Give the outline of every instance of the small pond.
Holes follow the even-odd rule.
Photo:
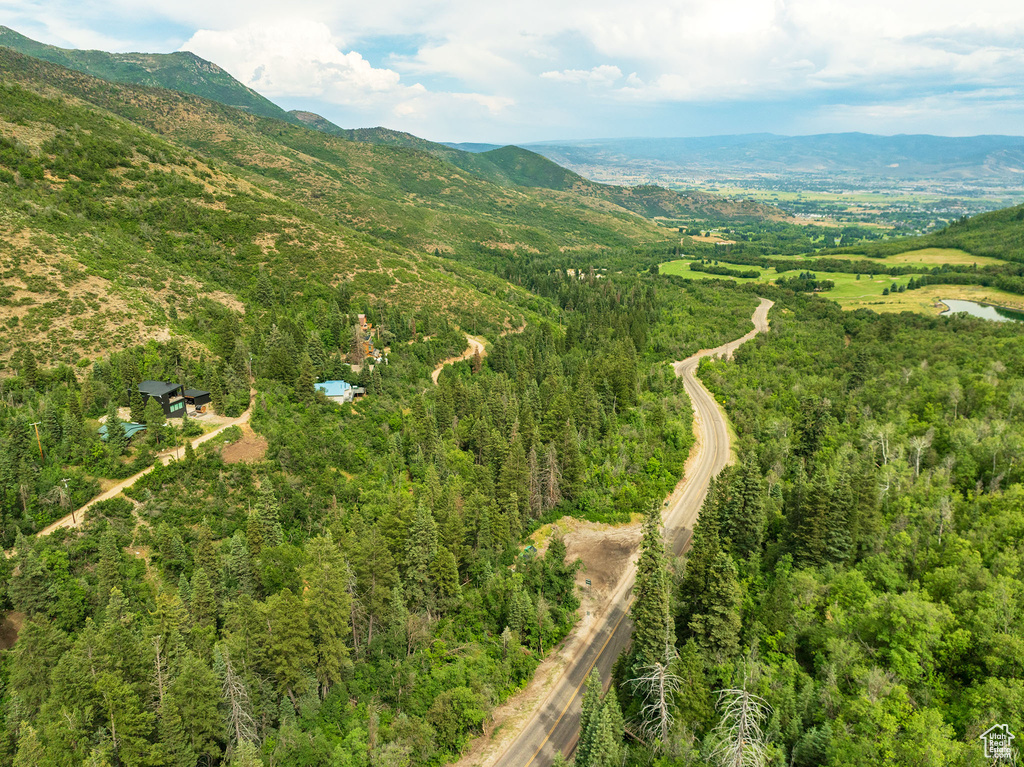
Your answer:
[[[943,299],[942,302],[949,308],[940,315],[948,315],[963,312],[976,317],[1001,322],[1011,321],[1024,322],[1024,313],[990,305],[980,304],[972,301],[952,299]]]

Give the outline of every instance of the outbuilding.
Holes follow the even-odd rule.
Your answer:
[[[202,412],[206,412],[207,407],[211,401],[210,392],[196,389],[184,389],[184,399],[187,404],[192,406],[195,411]]]

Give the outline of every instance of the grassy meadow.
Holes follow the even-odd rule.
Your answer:
[[[962,250],[943,248],[929,248],[922,250],[909,251],[885,258],[882,262],[887,265],[921,267],[922,272],[897,276],[857,274],[841,272],[815,272],[819,279],[834,281],[835,287],[823,294],[847,310],[867,308],[880,312],[914,311],[924,314],[938,314],[945,310],[942,299],[960,299],[1024,310],[1024,297],[994,288],[975,285],[929,285],[916,290],[883,294],[884,289],[906,285],[911,280],[941,264],[962,265],[976,264],[980,267],[1005,263],[995,258],[972,255]],[[729,268],[744,271],[758,271],[761,275],[756,278],[741,278],[725,277],[689,270],[690,260],[682,259],[664,263],[659,267],[661,273],[673,275],[689,280],[712,279],[730,279],[740,283],[759,282],[773,282],[780,276],[795,276],[795,272],[790,271],[779,274],[775,268],[719,263]],[[805,256],[776,256],[772,259],[782,259],[800,262],[812,258]],[[853,253],[829,257],[859,260],[864,258]]]

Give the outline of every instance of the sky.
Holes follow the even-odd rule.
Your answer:
[[[695,136],[766,132],[793,135],[850,131],[949,135],[1024,134],[1024,3],[1007,0],[635,0],[521,0],[494,3],[478,0],[213,0],[0,0],[0,22],[34,39],[63,47],[152,52],[191,51],[220,65],[239,80],[285,108],[311,110],[346,128],[382,125],[438,141],[508,143],[582,138]]]

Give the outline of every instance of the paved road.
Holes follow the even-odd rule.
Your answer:
[[[95,504],[115,497],[125,489],[135,484],[139,479],[152,471],[156,467],[155,463],[119,483],[92,499],[84,505],[73,512],[58,520],[38,532],[37,537],[46,536],[61,528],[70,528],[82,526],[87,510]],[[238,417],[197,438],[192,441],[193,449],[201,444],[214,438],[230,427],[240,425],[249,421],[255,396],[255,390],[250,390],[250,407]],[[184,446],[180,446],[157,454],[158,460],[164,465],[168,465],[172,460],[183,454]]]
[[[628,613],[635,572],[635,562],[626,569],[602,616],[598,616],[592,637],[568,667],[538,711],[527,723],[521,734],[497,760],[494,767],[549,767],[557,751],[568,755],[574,747],[579,734],[580,701],[583,683],[595,664],[608,686],[611,667],[629,641],[632,629]],[[729,461],[730,448],[725,419],[711,395],[694,376],[700,359],[706,356],[731,357],[736,348],[768,328],[767,313],[774,303],[763,298],[752,318],[755,328],[743,337],[711,350],[702,351],[674,365],[677,376],[681,376],[693,406],[700,436],[696,458],[692,461],[687,475],[669,498],[664,514],[665,535],[676,555],[681,553],[687,544],[710,481]]]

